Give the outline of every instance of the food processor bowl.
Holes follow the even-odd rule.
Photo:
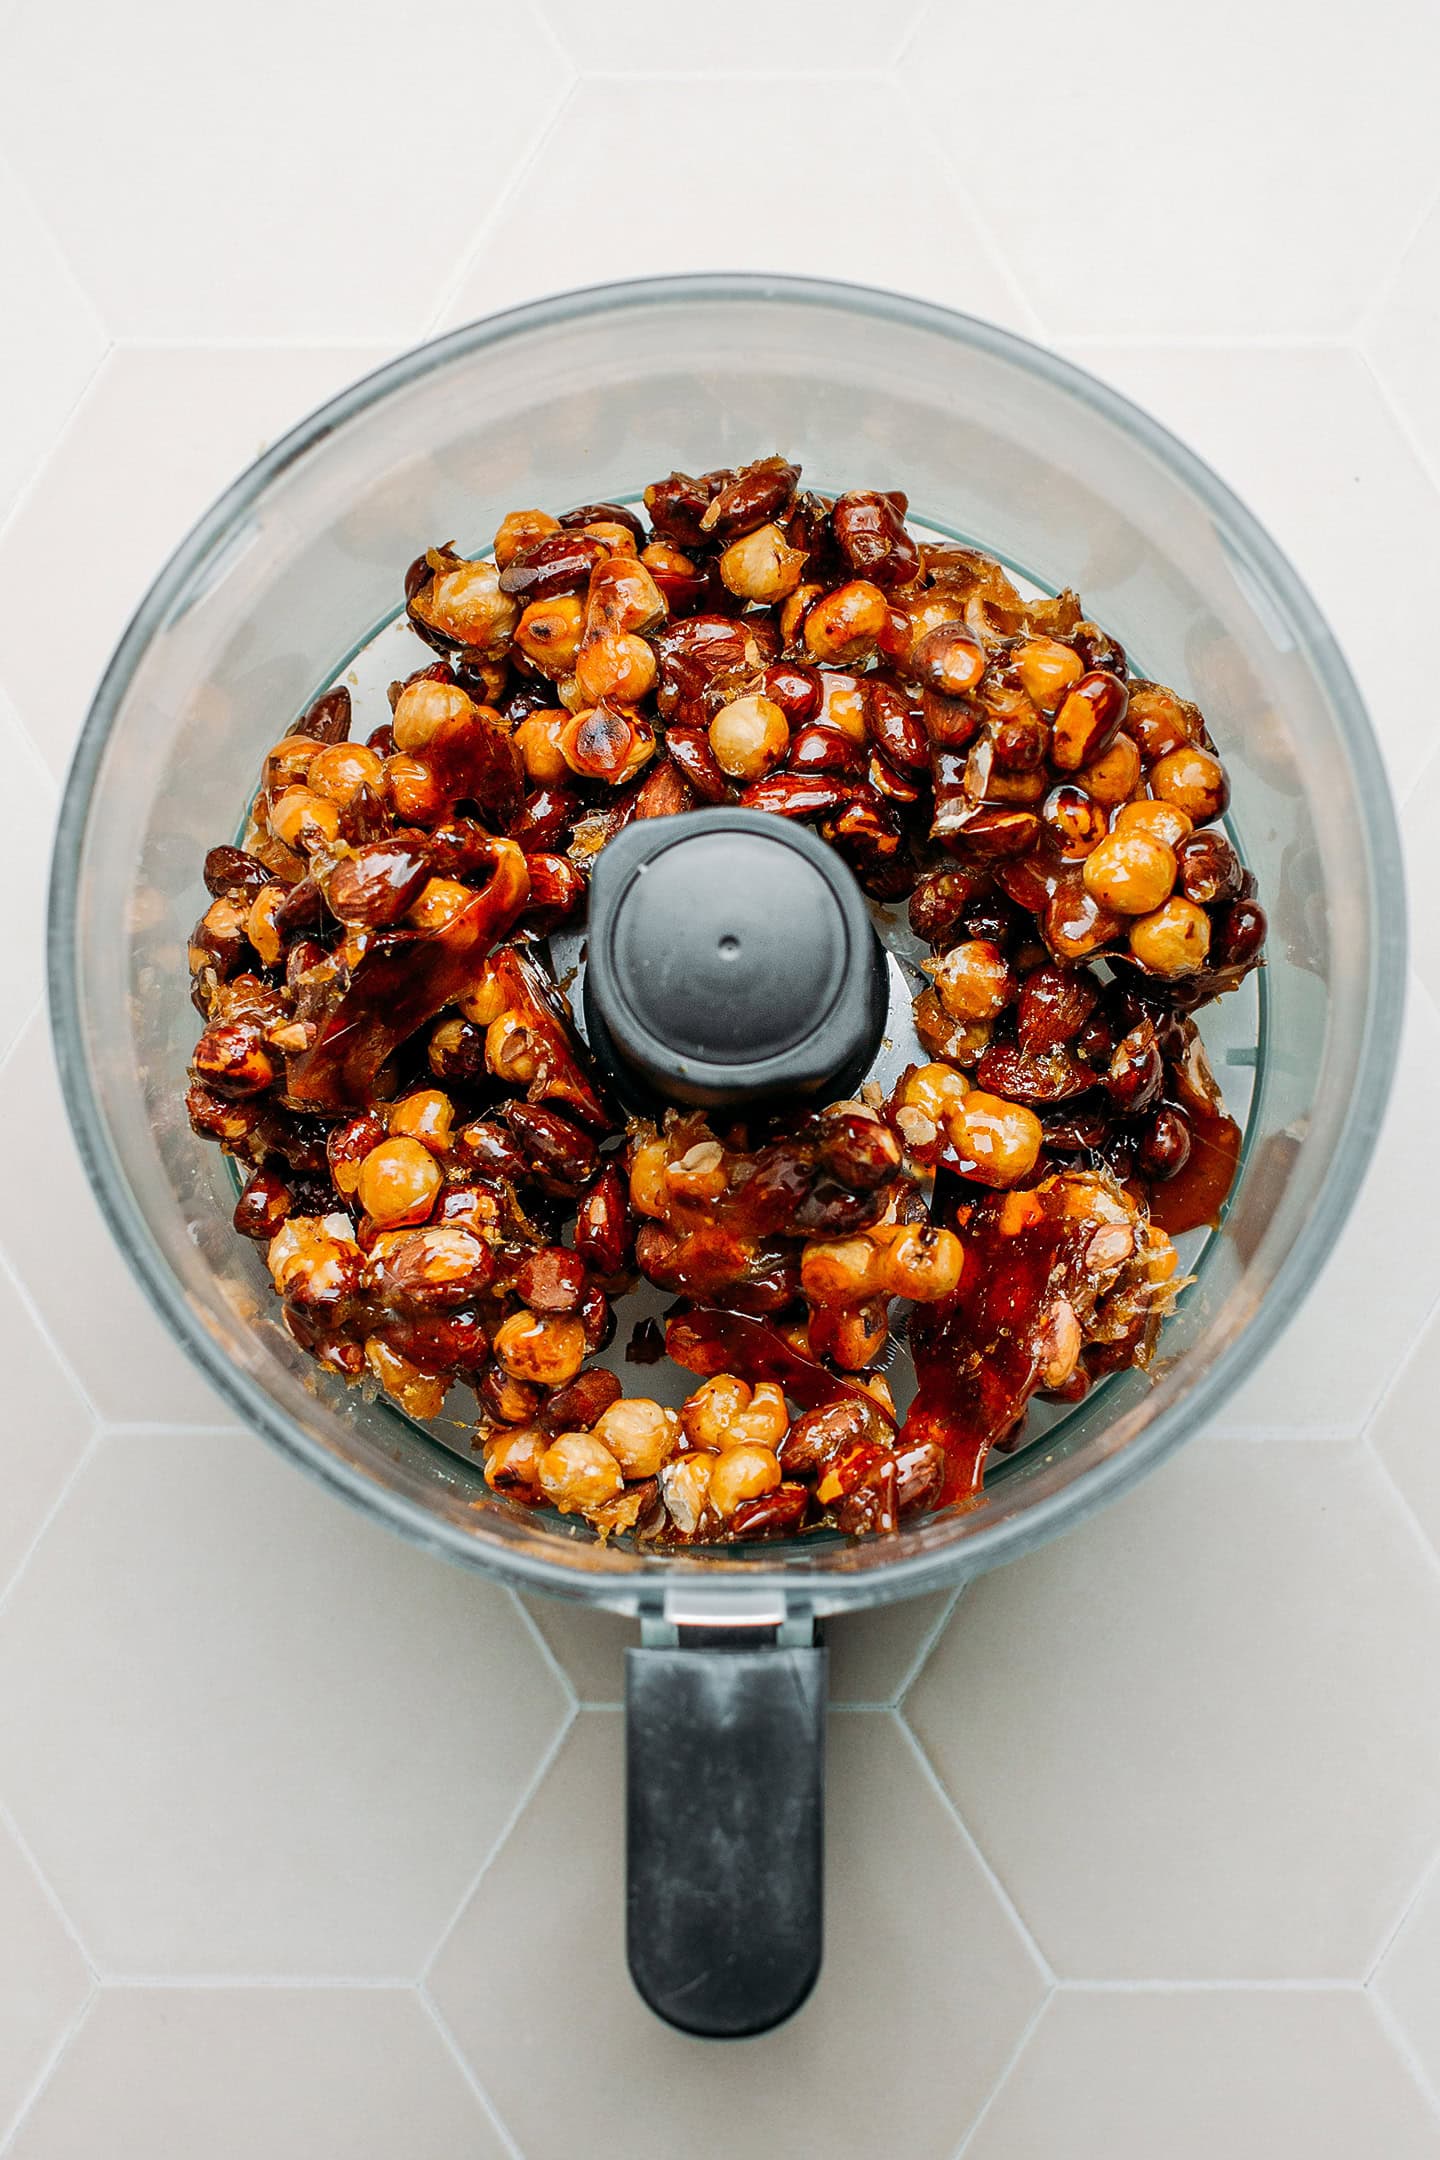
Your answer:
[[[816,1652],[802,1639],[825,1613],[953,1585],[1033,1547],[1124,1489],[1203,1424],[1271,1346],[1328,1255],[1364,1170],[1388,1090],[1402,1003],[1404,924],[1397,835],[1381,766],[1353,679],[1306,591],[1256,521],[1206,467],[1144,414],[1076,368],[992,326],[882,292],[802,280],[709,275],[617,285],[546,300],[467,327],[372,374],[290,432],[238,481],[185,540],[146,596],[101,682],[68,779],[53,868],[49,974],[60,1070],[80,1149],[115,1236],[168,1326],[246,1423],[354,1503],[434,1550],[523,1586],[642,1615],[652,1647],[636,1659],[679,1657],[671,1683],[652,1661],[632,1742],[632,1790],[684,1792],[675,1734],[699,1744],[731,1720],[734,1809],[726,1816],[732,1859],[754,1838],[756,1764],[784,1798],[814,1754]],[[1232,829],[1271,916],[1256,1026],[1222,1051],[1221,1084],[1252,1083],[1239,1178],[1149,1371],[1119,1374],[993,1470],[976,1505],[863,1541],[828,1535],[702,1552],[647,1552],[489,1495],[477,1460],[316,1369],[285,1332],[258,1250],[231,1230],[234,1189],[226,1159],[189,1130],[183,1092],[195,1027],[185,964],[205,844],[234,830],[264,748],[397,612],[403,566],[437,540],[481,553],[508,508],[634,497],[657,474],[740,462],[779,449],[820,489],[904,488],[919,524],[981,545],[1038,588],[1073,585],[1142,671],[1200,704],[1233,780]],[[798,2000],[817,1913],[789,1903],[725,2009],[681,1999],[683,1958],[640,1983],[668,2016],[697,2030],[756,2030]],[[632,1891],[632,1965],[642,1963],[679,1860],[649,1816]],[[803,1888],[818,1850],[818,1787],[812,1779],[791,1827],[814,1850],[791,1874]],[[793,1764],[784,1744],[785,1700],[802,1703],[806,1739]],[[702,1898],[701,1931],[725,1922]]]

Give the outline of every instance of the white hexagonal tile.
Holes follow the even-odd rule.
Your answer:
[[[0,943],[0,1063],[39,1002],[44,986],[44,925],[49,853],[57,799],[55,784],[19,723],[9,699],[0,690],[0,766],[6,781],[6,841],[0,860],[0,901],[7,929]]]
[[[1440,372],[1435,361],[1440,345],[1440,206],[1437,202],[1405,252],[1381,296],[1375,314],[1365,328],[1363,342],[1379,376],[1395,400],[1436,477],[1440,481]]]
[[[1436,2094],[1440,2094],[1440,1869],[1435,1869],[1421,1890],[1375,1972],[1372,1985],[1397,2022]]]
[[[1377,1412],[1371,1428],[1371,1440],[1435,1550],[1440,1556],[1440,1447],[1436,1431],[1436,1406],[1440,1399],[1440,1311],[1436,1309]]]
[[[383,0],[352,0],[342,14],[258,0],[226,16],[198,15],[175,0],[151,0],[141,38],[118,12],[62,0],[51,8],[19,10],[10,21],[0,109],[8,149],[112,334],[135,337],[417,337],[480,224],[564,95],[569,69],[526,6],[452,10],[440,29],[400,16]]]
[[[881,283],[1003,321],[1023,314],[1007,279],[988,255],[970,205],[932,149],[917,140],[894,90],[885,81],[836,79],[807,91],[788,78],[654,77],[643,80],[582,80],[541,156],[523,172],[487,232],[444,318],[453,324],[547,292],[635,276],[737,267]],[[622,215],[586,214],[597,152],[606,158],[621,144],[647,145],[665,179]],[[687,145],[683,167],[670,170],[666,145]]]
[[[1155,2160],[1211,2160],[1221,2151],[1231,2160],[1354,2160],[1362,2152],[1396,2160],[1432,2160],[1440,2146],[1440,2127],[1359,1991],[1183,1991],[1096,1993],[1061,1990],[1052,1999],[966,2152],[966,2160]]]
[[[1313,591],[1354,668],[1394,782],[1403,792],[1435,745],[1427,699],[1417,693],[1406,638],[1396,636],[1396,621],[1426,620],[1440,577],[1440,493],[1416,459],[1374,377],[1358,354],[1336,347],[1173,345],[1122,346],[1087,342],[1069,347],[1071,358],[1109,380],[1168,425],[1219,471],[1269,528]]]
[[[52,447],[105,351],[105,333],[10,164],[0,157],[0,287],[19,333],[6,339],[3,398],[0,402],[0,526]]]
[[[60,1495],[94,1429],[95,1417],[73,1380],[56,1359],[6,1268],[0,1265],[0,1369],[7,1377],[4,1453],[4,1500],[0,1512],[0,1598]]]
[[[1178,1980],[1364,1977],[1404,1897],[1433,1851],[1440,1808],[1440,1676],[1432,1650],[1440,1620],[1440,1581],[1364,1447],[1205,1441],[1188,1449],[1124,1501],[1065,1538],[973,1585],[908,1699],[906,1712],[963,1816],[1056,1970],[1065,1978]]]
[[[890,1704],[897,1698],[954,1600],[954,1593],[942,1592],[856,1613],[833,1616],[824,1625],[830,1655],[829,1692],[832,1703],[849,1706]],[[624,1651],[640,1642],[639,1624],[632,1619],[562,1600],[526,1596],[521,1600],[580,1701],[596,1706],[621,1704],[625,1693]]]
[[[0,1824],[0,1989],[0,2143],[83,2008],[92,1984],[90,1973],[74,1941],[66,1931],[29,1864],[4,1825]]]
[[[620,32],[615,17],[583,0],[540,0],[541,9],[569,57],[588,74],[605,76],[693,71],[699,74],[749,75],[796,71],[807,77],[869,72],[889,64],[912,31],[921,0],[897,0],[880,15],[866,0],[790,0],[778,9],[768,0],[728,0],[722,14],[703,7],[674,6],[671,0],[631,0]]]
[[[45,1016],[36,1015],[0,1072],[0,1247],[38,1308],[56,1345],[105,1419],[133,1423],[232,1424],[234,1416],[164,1329],[125,1265],[88,1187],[61,1100]]]
[[[914,2160],[953,2154],[1045,1991],[1032,1957],[892,1718],[884,1713],[833,1718],[829,1741],[827,1944],[816,1993],[781,2029],[742,2044],[704,2045],[661,2024],[635,1994],[624,1966],[622,1720],[612,1712],[585,1711],[441,1952],[428,1983],[444,2016],[527,2160],[642,2160],[683,2151],[689,2160],[731,2160],[736,2153],[829,2153],[837,2160],[894,2151]]]
[[[965,174],[1048,330],[1063,333],[1328,332],[1344,326],[1375,289],[1387,265],[1385,239],[1406,204],[1434,188],[1430,88],[1440,57],[1440,21],[1426,0],[1396,0],[1381,36],[1361,37],[1343,13],[1313,9],[1301,20],[1283,0],[1224,0],[1200,14],[1158,14],[1142,0],[1118,0],[1086,17],[1083,50],[1074,46],[1075,18],[1063,0],[1041,0],[1025,13],[1023,46],[1005,9],[958,9],[936,0],[901,61],[901,80]],[[1384,132],[1369,154],[1336,155],[1336,144],[1355,145],[1357,114],[1384,111]]]
[[[1440,1214],[1440,1166],[1416,1140],[1433,1119],[1435,1075],[1440,1068],[1440,1014],[1424,989],[1412,981],[1396,1079],[1374,1156],[1352,1215],[1305,1303],[1260,1368],[1221,1409],[1216,1428],[1254,1436],[1349,1437],[1359,1435],[1410,1349],[1440,1291],[1440,1252],[1431,1227]]]
[[[499,2160],[506,2150],[424,2008],[410,1989],[103,1989],[10,2149],[16,2160],[78,2160],[104,2152],[107,2160],[360,2160]]]
[[[0,1790],[97,1965],[107,1974],[405,1976],[423,1964],[559,1729],[567,1705],[504,1595],[364,1521],[246,1435],[164,1434],[106,1436],[0,1614]]]
[[[0,679],[52,771],[62,776],[98,677],[135,607],[159,568],[212,500],[279,434],[386,356],[380,348],[297,347],[112,349],[31,496],[0,536]],[[74,561],[77,534],[84,536],[84,605],[58,567]]]

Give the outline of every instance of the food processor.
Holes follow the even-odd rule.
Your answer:
[[[436,1552],[523,1588],[640,1616],[643,1644],[629,1655],[629,1959],[642,1994],[672,2024],[713,2037],[765,2030],[804,2000],[819,1957],[825,1616],[962,1583],[1082,1520],[1203,1426],[1274,1341],[1327,1258],[1364,1171],[1386,1098],[1403,1000],[1404,920],[1397,833],[1380,762],[1352,677],[1311,599],[1261,528],[1212,473],[1145,415],[1081,371],[997,328],[887,293],[789,278],[709,276],[645,281],[565,295],[479,322],[401,358],[333,400],[269,450],[198,524],[151,587],[101,682],[67,782],[52,875],[49,985],[62,1082],[84,1163],[119,1244],[167,1325],[244,1422],[353,1503]],[[973,1503],[861,1540],[825,1532],[743,1546],[654,1551],[492,1495],[463,1433],[411,1423],[393,1404],[319,1371],[285,1331],[259,1252],[231,1230],[235,1191],[226,1160],[189,1130],[183,1093],[195,1027],[184,960],[207,840],[237,828],[260,753],[326,685],[361,675],[402,614],[402,567],[441,538],[477,555],[513,505],[632,500],[655,472],[741,463],[778,447],[821,489],[904,488],[919,527],[987,549],[1033,591],[1073,586],[1142,670],[1199,704],[1234,783],[1229,828],[1271,916],[1268,962],[1255,989],[1207,1013],[1203,1034],[1245,1138],[1224,1220],[1185,1254],[1192,1275],[1148,1371],[1128,1371],[1034,1420]],[[740,997],[717,1080],[633,996],[635,951],[657,953],[655,918],[632,906],[639,850],[667,845],[660,820],[598,863],[576,1017],[610,1033],[613,1060],[659,1100],[703,1101],[773,1056],[786,1076],[854,1081],[893,1044],[894,964],[812,863],[768,865],[837,995],[815,995],[808,1025],[763,1039],[762,1002]],[[806,849],[775,820],[726,816],[732,846]],[[752,957],[762,975],[775,913],[755,909]]]

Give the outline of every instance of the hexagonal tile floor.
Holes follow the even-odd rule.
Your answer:
[[[0,1429],[0,2160],[434,2160],[759,2152],[979,2160],[1341,2160],[1440,2156],[1440,1175],[1429,1147],[1440,1053],[1440,908],[1432,872],[1440,771],[1425,659],[1440,557],[1440,157],[1430,113],[1440,20],[1429,0],[1393,0],[1382,27],[1273,0],[1195,11],[960,10],[939,0],[593,6],[544,0],[413,17],[367,0],[344,12],[258,0],[222,16],[150,0],[122,9],[0,4],[0,761],[9,813],[0,854]],[[42,1013],[45,864],[59,787],[99,671],[156,568],[211,499],[302,413],[403,345],[529,295],[651,271],[730,267],[827,275],[910,291],[1055,343],[1175,427],[1251,501],[1304,574],[1357,670],[1402,807],[1415,973],[1397,1090],[1366,1191],[1302,1317],[1209,1433],[1120,1507],[986,1582],[831,1624],[829,1954],[816,1996],[785,2029],[729,2050],[680,2038],[642,2011],[623,1971],[620,1715],[628,1622],[487,1587],[379,1534],[250,1440],[165,1337],[110,1245],[66,1132]]]

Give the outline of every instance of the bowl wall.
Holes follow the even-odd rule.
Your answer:
[[[995,329],[882,293],[761,278],[664,280],[568,296],[473,326],[372,376],[298,428],[237,483],[183,545],[145,600],[100,689],[68,784],[52,887],[52,1003],[64,1084],[86,1163],[121,1244],[169,1324],[251,1425],[376,1514],[457,1558],[621,1606],[658,1603],[667,1584],[700,1572],[714,1597],[777,1589],[818,1610],[923,1591],[1014,1555],[1121,1489],[1207,1417],[1275,1336],[1327,1255],[1367,1158],[1389,1081],[1403,980],[1403,922],[1394,821],[1364,711],[1331,636],[1275,547],[1211,473],[1143,415],[1078,371]],[[705,1561],[648,1559],[511,1511],[487,1496],[479,1472],[390,1412],[323,1378],[283,1332],[258,1253],[229,1230],[233,1192],[222,1157],[190,1133],[183,1111],[185,1062],[196,1031],[185,969],[186,934],[206,902],[198,872],[205,845],[233,829],[263,748],[395,611],[403,566],[436,539],[480,552],[507,508],[629,496],[664,471],[738,462],[778,448],[803,464],[810,485],[904,487],[917,519],[973,538],[1043,586],[1072,585],[1149,672],[1200,703],[1233,775],[1235,828],[1272,918],[1261,1059],[1242,1170],[1224,1226],[1165,1336],[1159,1369],[1125,1376],[995,1476],[978,1508],[883,1541],[759,1549]]]

